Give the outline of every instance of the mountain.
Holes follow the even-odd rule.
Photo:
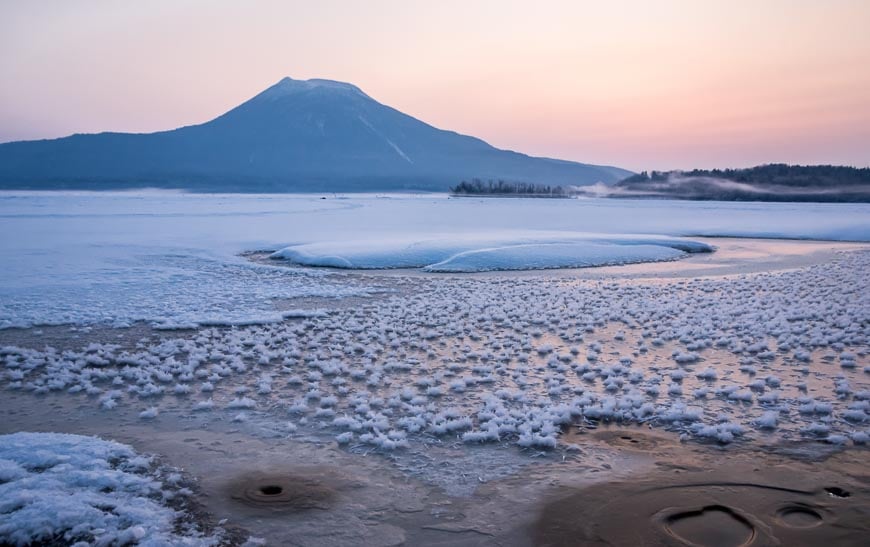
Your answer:
[[[611,184],[632,174],[619,168],[534,157],[493,147],[480,139],[438,129],[376,101],[352,84],[318,79],[303,81],[285,78],[243,104],[206,123],[150,134],[109,133],[79,134],[59,139],[0,143],[0,188],[56,189],[61,188],[104,189],[142,187],[180,188],[198,191],[285,192],[299,191],[446,190],[464,178],[501,179],[564,185]]]

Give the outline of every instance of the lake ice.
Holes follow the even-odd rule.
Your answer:
[[[867,252],[856,252],[798,271],[650,284],[558,277],[488,278],[423,276],[414,278],[363,276],[297,266],[314,264],[348,269],[405,268],[450,272],[545,268],[668,260],[713,249],[689,235],[773,235],[791,238],[865,240],[870,232],[866,205],[692,203],[655,201],[447,199],[443,196],[362,196],[322,199],[312,196],[221,196],[146,192],[107,194],[5,194],[2,198],[3,239],[4,268],[0,320],[5,327],[47,324],[125,327],[142,320],[162,328],[235,325],[240,329],[211,331],[150,346],[93,345],[74,351],[4,348],[9,387],[38,392],[66,391],[94,395],[103,409],[171,394],[192,401],[191,411],[226,409],[240,415],[277,403],[303,422],[338,429],[341,444],[358,439],[388,449],[405,446],[415,433],[457,434],[470,443],[511,439],[521,446],[556,446],[560,427],[578,418],[657,423],[695,437],[730,442],[752,430],[862,442],[870,395],[866,362],[868,321]],[[239,256],[253,250],[272,251],[291,265],[273,266]],[[141,419],[157,418],[161,406],[148,403],[139,410]],[[316,298],[328,309],[282,307]],[[340,303],[349,296],[358,299],[351,307]]]
[[[870,240],[870,207],[863,205],[716,203],[653,201],[453,199],[442,196],[236,196],[143,192],[135,193],[0,193],[1,270],[0,282],[0,360],[9,430],[52,428],[105,436],[141,424],[129,437],[149,446],[150,432],[173,436],[194,427],[218,438],[219,427],[274,448],[287,437],[302,446],[332,447],[348,458],[373,452],[386,455],[406,473],[459,497],[471,494],[465,476],[501,478],[542,453],[589,466],[589,433],[600,427],[653,427],[681,441],[743,446],[862,446],[870,442],[870,253],[864,245],[843,246],[806,263],[787,261],[776,269],[693,278],[691,274],[657,279],[622,277],[605,268],[599,276],[543,269],[647,262],[648,271],[706,256],[719,244],[735,254],[735,243],[706,236],[768,237],[862,242]],[[33,529],[38,511],[60,511],[55,492],[71,492],[87,527],[80,537],[167,538],[189,544],[211,544],[222,530],[175,527],[185,513],[156,499],[185,491],[165,468],[114,466],[113,460],[147,461],[125,446],[90,438],[17,434],[0,437],[0,470],[9,489],[46,490],[9,512],[20,519],[21,538],[72,531],[70,520]],[[312,545],[329,527],[308,516],[299,522]],[[31,451],[70,462],[59,469],[32,464]],[[355,534],[373,533],[366,520],[344,511]],[[105,494],[98,487],[120,481],[135,485],[123,495]],[[382,526],[377,540],[389,544],[400,531]],[[750,255],[785,246],[746,244]],[[214,458],[235,462],[235,449]],[[140,503],[150,503],[145,513],[127,511]],[[245,523],[255,528],[269,521],[257,517]],[[116,513],[100,511],[110,497]],[[72,489],[68,478],[89,477]],[[142,329],[140,321],[164,330]]]
[[[211,195],[158,192],[100,193],[76,192],[0,192],[0,254],[4,264],[0,277],[0,327],[68,323],[101,323],[124,325],[140,320],[172,327],[221,322],[230,324],[281,320],[272,299],[310,296],[333,297],[370,294],[379,287],[361,286],[311,269],[275,268],[251,263],[238,254],[258,250],[278,251],[305,264],[350,267],[415,267],[455,272],[481,270],[567,267],[673,259],[682,256],[682,250],[704,250],[674,244],[674,237],[689,238],[682,245],[691,245],[691,236],[773,237],[849,241],[870,241],[870,208],[865,204],[848,205],[824,204],[730,203],[616,200],[450,199],[443,195],[372,196],[256,195]]]

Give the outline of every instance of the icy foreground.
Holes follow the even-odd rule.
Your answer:
[[[193,334],[125,347],[97,344],[75,350],[0,348],[6,388],[41,394],[56,392],[85,397],[105,413],[133,407],[142,420],[160,420],[163,410],[174,414],[213,413],[217,419],[247,420],[334,439],[340,444],[391,451],[419,443],[459,441],[539,448],[559,447],[566,432],[610,422],[656,426],[676,432],[681,438],[726,443],[751,439],[763,444],[802,440],[842,444],[866,444],[870,430],[870,368],[867,357],[870,332],[870,252],[850,252],[817,266],[774,274],[652,282],[640,280],[600,281],[553,277],[420,277],[402,282],[403,293],[375,298],[359,306],[338,306],[327,313],[269,325],[200,330]]]
[[[138,455],[129,446],[92,437],[52,433],[16,433],[0,436],[0,541],[5,545],[56,544],[79,545],[173,545],[206,546],[219,544],[221,537],[202,534],[182,508],[184,495],[189,492],[179,484],[180,475],[159,467],[148,457]]]

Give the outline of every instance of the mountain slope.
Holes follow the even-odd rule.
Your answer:
[[[530,181],[547,184],[578,185],[615,182],[632,173],[621,169],[529,156],[495,148],[476,138],[438,129],[376,101],[351,84],[324,80],[299,81],[285,78],[247,102],[204,124],[149,134],[102,133],[49,140],[0,144],[0,188],[119,188],[152,186],[214,191],[295,191],[318,190],[353,191],[404,189],[445,190],[460,179],[472,177]]]

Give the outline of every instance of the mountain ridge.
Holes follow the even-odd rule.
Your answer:
[[[0,144],[0,188],[77,188],[110,189],[148,186],[207,191],[319,191],[446,190],[462,178],[477,176],[563,185],[612,184],[632,173],[623,169],[532,156],[493,147],[481,139],[438,128],[373,99],[353,84],[323,79],[301,80],[284,78],[243,103],[206,122],[153,133],[108,132],[73,135],[61,138]]]

